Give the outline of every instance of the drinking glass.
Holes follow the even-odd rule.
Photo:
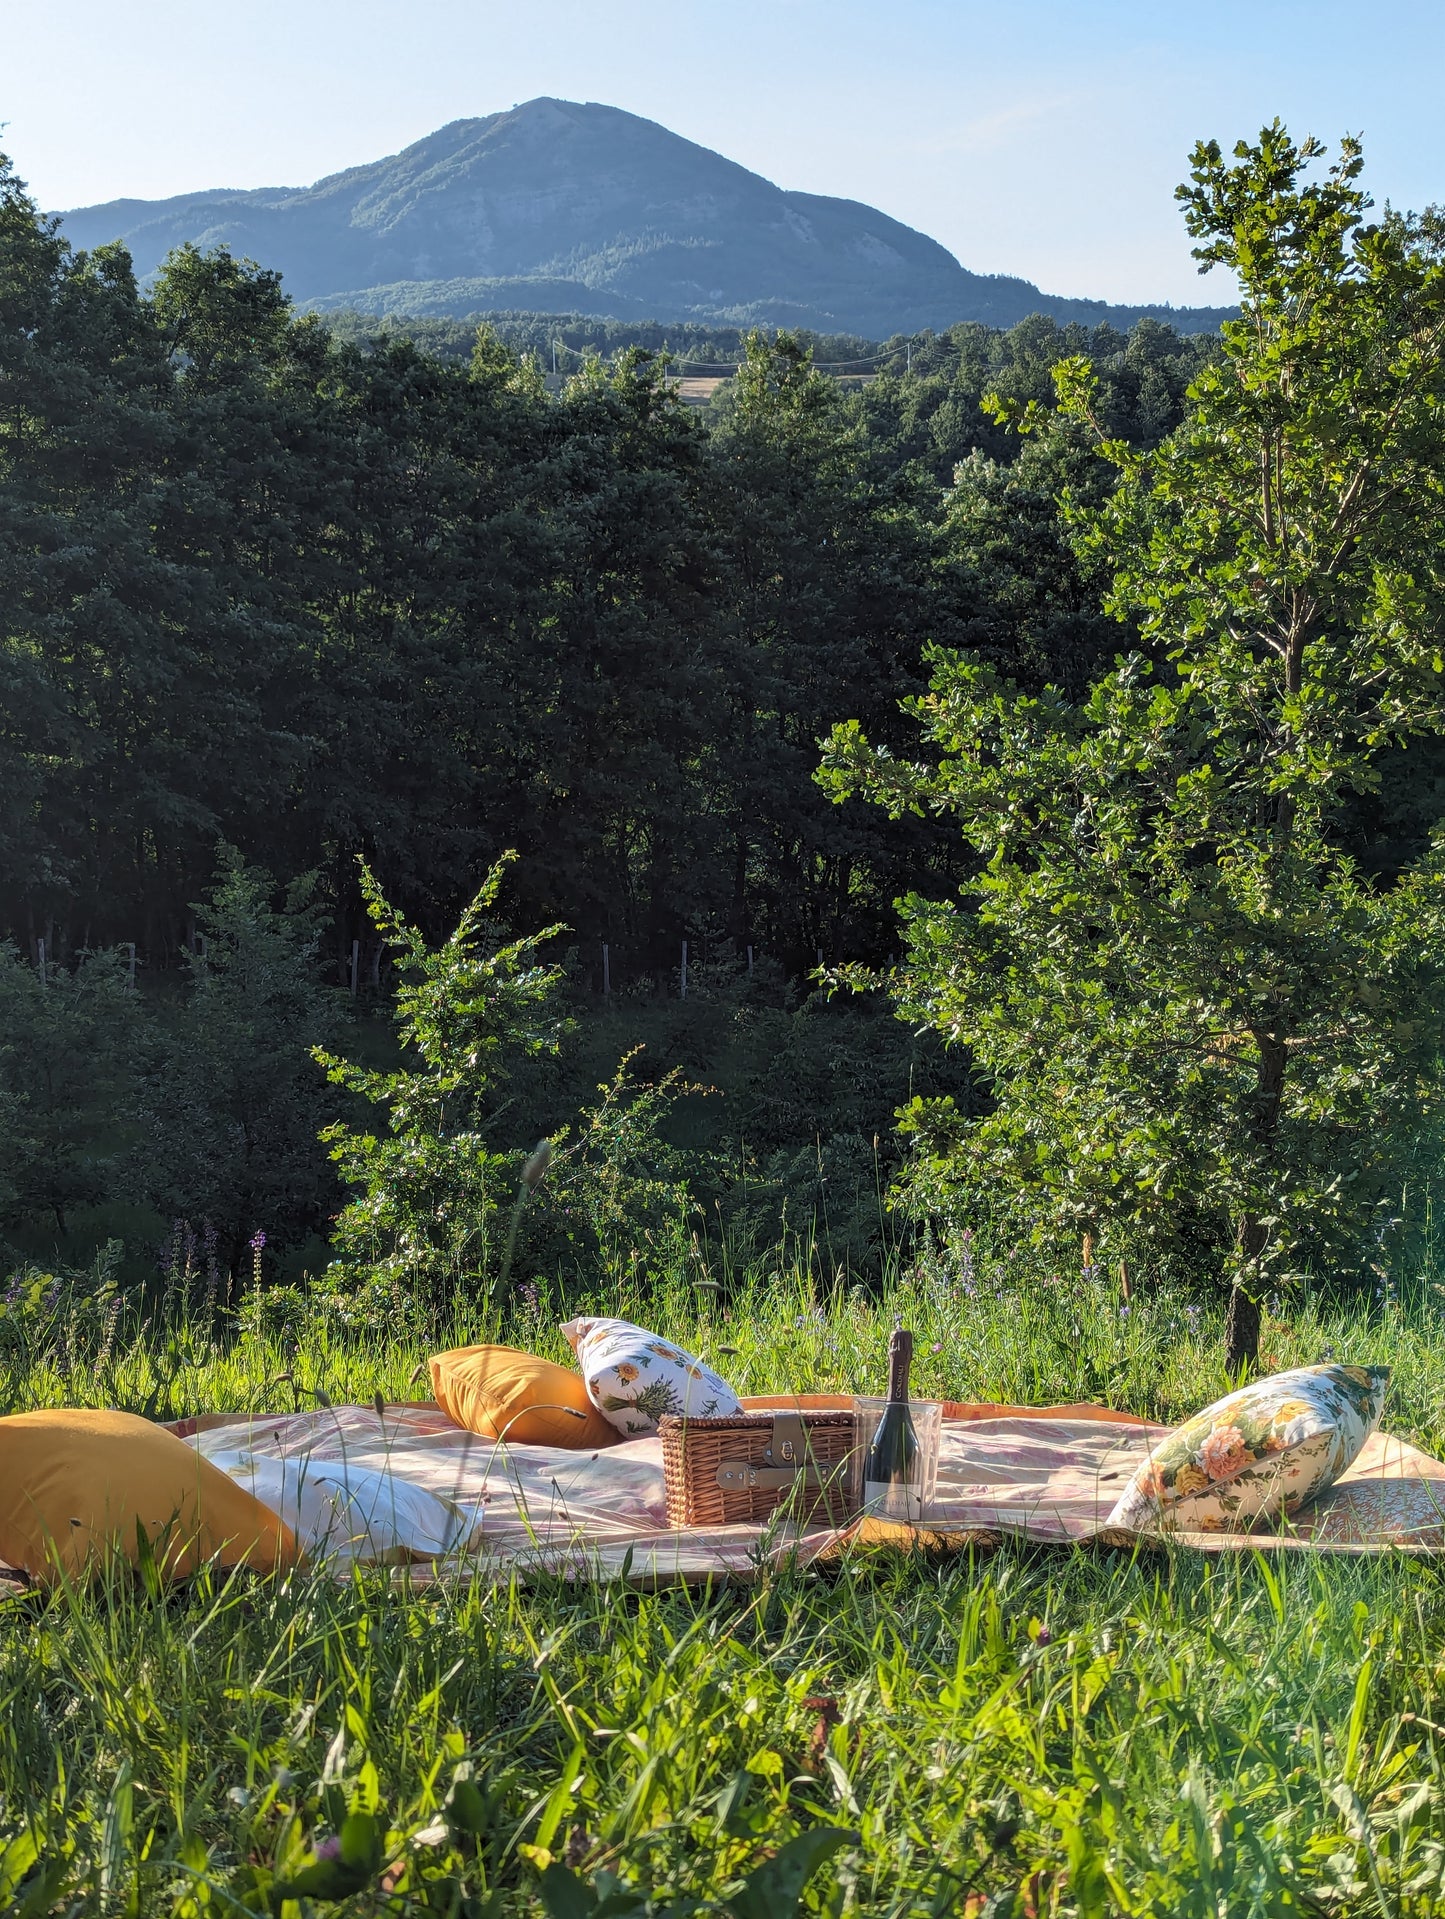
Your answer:
[[[926,1517],[935,1500],[943,1411],[942,1402],[909,1400],[909,1411],[920,1450],[916,1462],[917,1482],[911,1481],[910,1516],[917,1521]],[[876,1431],[888,1402],[886,1397],[856,1396],[854,1400],[854,1441],[851,1482],[852,1502],[859,1511],[863,1510],[866,1460]]]

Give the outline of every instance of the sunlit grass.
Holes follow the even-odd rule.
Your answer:
[[[937,1567],[860,1559],[825,1577],[784,1570],[753,1588],[639,1593],[608,1587],[407,1589],[388,1576],[202,1579],[160,1598],[128,1580],[0,1605],[0,1835],[34,1838],[56,1877],[34,1912],[264,1913],[270,1876],[300,1869],[354,1807],[373,1820],[379,1847],[347,1909],[360,1913],[541,1911],[542,1870],[553,1855],[577,1868],[579,1900],[617,1873],[657,1912],[746,1911],[745,1877],[793,1834],[824,1822],[854,1835],[810,1880],[803,1909],[866,1913],[1074,1914],[1435,1913],[1445,1898],[1445,1785],[1439,1762],[1445,1605],[1433,1564],[1391,1559],[1223,1560],[1013,1548]],[[649,1301],[611,1301],[707,1354],[743,1390],[848,1388],[881,1380],[889,1328],[901,1317],[916,1330],[919,1390],[963,1399],[1102,1400],[1172,1420],[1225,1388],[1217,1322],[1183,1296],[1009,1267],[927,1261],[878,1300],[784,1262],[714,1289],[694,1272]],[[533,1310],[502,1325],[464,1316],[434,1339],[325,1331],[219,1342],[118,1315],[103,1356],[83,1328],[0,1362],[6,1406],[112,1402],[170,1416],[193,1411],[422,1396],[415,1371],[436,1341],[495,1335],[564,1356],[544,1287]],[[1445,1372],[1435,1294],[1425,1284],[1383,1310],[1289,1309],[1268,1319],[1264,1346],[1274,1366],[1346,1356],[1394,1366],[1389,1427],[1445,1451]]]

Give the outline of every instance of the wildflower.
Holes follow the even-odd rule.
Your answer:
[[[263,1251],[267,1243],[267,1236],[263,1230],[258,1230],[248,1243],[251,1251],[257,1254]]]

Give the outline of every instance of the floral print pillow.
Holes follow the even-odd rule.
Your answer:
[[[612,1318],[579,1318],[560,1327],[579,1360],[589,1398],[603,1416],[628,1439],[656,1433],[662,1414],[702,1418],[731,1416],[741,1411],[740,1401],[725,1381],[685,1350],[629,1322]]]
[[[1288,1517],[1327,1488],[1348,1468],[1378,1424],[1391,1372],[1386,1368],[1330,1364],[1292,1370],[1259,1380],[1221,1399],[1158,1440],[1110,1514],[1107,1526],[1134,1531],[1235,1532],[1282,1512]]]

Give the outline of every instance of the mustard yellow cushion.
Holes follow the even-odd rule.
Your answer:
[[[298,1553],[292,1532],[277,1515],[176,1436],[138,1416],[106,1410],[50,1409],[0,1417],[0,1559],[45,1584],[55,1579],[57,1564],[74,1577],[93,1570],[112,1549],[133,1566],[138,1558],[137,1522],[143,1527],[165,1574],[182,1577],[210,1558],[267,1570],[294,1563]]]
[[[582,1376],[553,1362],[511,1348],[485,1345],[453,1349],[431,1357],[429,1364],[434,1396],[439,1407],[456,1423],[483,1436],[521,1444],[592,1450],[614,1444],[620,1435],[590,1402]]]

